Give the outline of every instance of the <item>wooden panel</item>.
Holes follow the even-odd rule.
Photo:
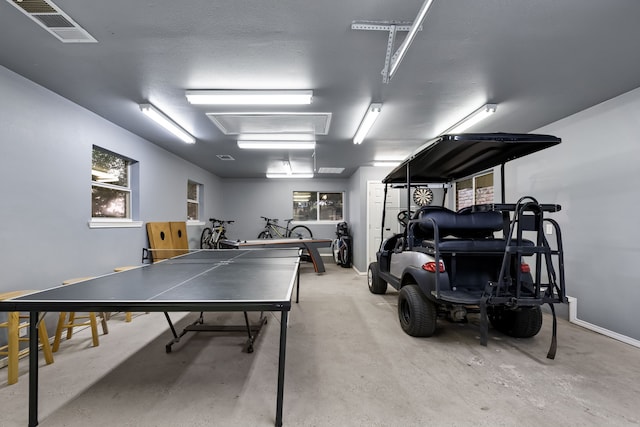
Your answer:
[[[189,248],[187,232],[186,228],[186,224],[183,220],[182,222],[170,222],[171,237],[173,242],[173,248],[180,250],[175,251],[175,255],[187,253]]]
[[[170,258],[175,255],[172,250],[174,246],[169,222],[149,222],[147,225],[147,232],[151,251],[152,261],[154,261]]]

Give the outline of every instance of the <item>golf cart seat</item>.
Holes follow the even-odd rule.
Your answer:
[[[444,208],[422,208],[416,215],[411,228],[413,235],[414,247],[423,248],[428,252],[435,252],[437,246],[439,251],[446,253],[454,252],[469,253],[489,253],[504,254],[506,243],[504,238],[495,238],[493,233],[504,230],[504,220],[501,211],[472,211],[468,210],[457,212]],[[526,240],[521,243],[525,246],[533,246],[533,242]]]

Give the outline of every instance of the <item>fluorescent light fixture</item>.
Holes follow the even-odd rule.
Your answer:
[[[388,75],[389,80],[393,77],[400,63],[406,54],[409,47],[415,38],[419,29],[422,25],[433,2],[433,0],[426,0],[421,7],[416,18],[413,22],[411,27],[406,37],[392,58]]]
[[[142,112],[166,129],[186,143],[192,144],[196,142],[196,139],[162,112],[150,104],[140,104],[139,106]]]
[[[353,139],[353,144],[361,144],[367,135],[369,131],[373,125],[381,111],[382,103],[372,103],[369,107]]]
[[[313,93],[311,90],[186,90],[186,96],[189,103],[194,104],[219,105],[294,105],[311,104]]]
[[[306,179],[315,177],[313,173],[294,173],[290,174],[286,173],[267,173],[265,177],[273,179],[282,178],[294,178],[292,179],[304,178]]]
[[[452,134],[464,132],[467,129],[496,112],[497,108],[497,104],[486,104],[463,119],[442,133],[443,134]]]
[[[242,149],[276,149],[295,150],[314,149],[316,144],[315,141],[275,141],[253,140],[238,140],[237,143],[238,147]]]
[[[315,135],[312,133],[249,133],[247,134],[242,134],[238,135],[238,140],[249,140],[272,141],[315,141]]]
[[[316,144],[315,135],[309,133],[297,134],[277,134],[245,134],[239,135],[237,143],[239,148],[246,149],[290,149],[292,150],[315,149]]]
[[[373,166],[376,167],[395,167],[399,165],[401,163],[398,161],[374,161]]]

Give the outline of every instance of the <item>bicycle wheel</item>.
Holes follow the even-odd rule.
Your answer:
[[[221,247],[220,243],[222,240],[226,240],[227,238],[224,232],[222,232],[215,240],[213,245],[215,249],[221,249]]]
[[[263,230],[265,231],[260,232],[258,236],[258,239],[268,239],[272,238],[272,237],[269,231]]]
[[[201,235],[200,244],[200,248],[203,249],[213,249],[211,242],[212,232],[211,228],[205,227],[207,228],[204,228]]]
[[[312,233],[308,227],[302,225],[298,225],[298,226],[293,227],[288,234],[287,237],[292,237],[302,239],[312,239],[313,237]]]

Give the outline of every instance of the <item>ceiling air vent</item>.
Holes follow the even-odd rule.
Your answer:
[[[325,174],[341,174],[345,169],[346,168],[334,167],[320,167],[318,171],[318,173]]]
[[[220,154],[215,156],[221,160],[226,161],[232,161],[236,159],[230,155],[226,154]]]
[[[64,43],[95,43],[98,41],[84,29],[79,26],[76,22],[51,1],[35,0],[6,0],[51,34]]]

